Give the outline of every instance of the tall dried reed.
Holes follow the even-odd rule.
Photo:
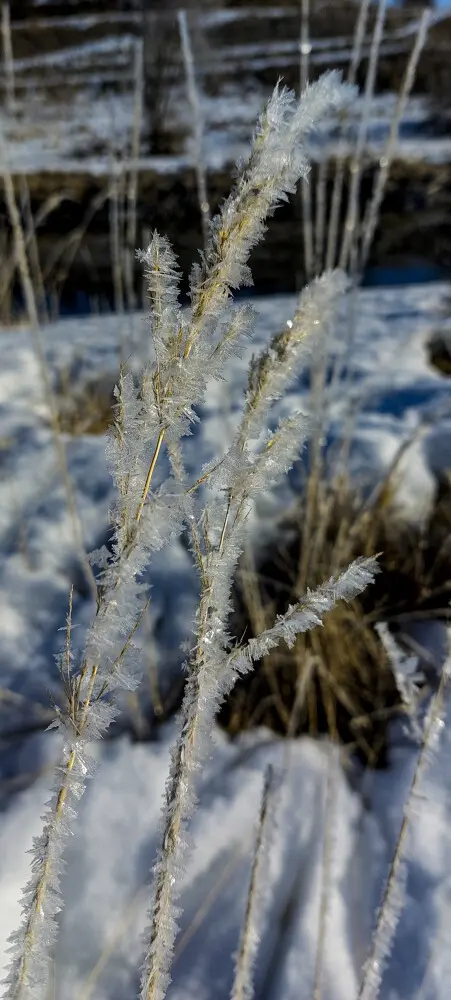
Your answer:
[[[43,832],[34,842],[31,880],[24,891],[22,927],[12,936],[13,957],[6,983],[8,1000],[42,996],[48,981],[50,951],[57,937],[56,916],[63,904],[60,886],[65,843],[76,816],[76,806],[91,772],[90,743],[107,729],[116,715],[115,692],[138,684],[139,654],[132,641],[147,603],[142,575],[153,555],[187,525],[200,580],[201,594],[183,704],[181,732],[173,751],[162,824],[162,842],[156,866],[141,997],[146,1000],[165,996],[174,946],[180,876],[187,853],[187,823],[196,804],[195,775],[202,764],[217,707],[237,676],[250,670],[254,661],[284,640],[290,647],[298,634],[316,626],[339,599],[350,600],[374,578],[375,560],[357,560],[345,572],[299,599],[272,627],[247,643],[232,644],[227,625],[233,574],[245,541],[248,509],[259,492],[269,488],[297,458],[307,428],[301,414],[285,419],[269,437],[266,430],[271,405],[295,374],[303,353],[297,338],[283,343],[278,357],[264,356],[246,397],[242,426],[226,452],[203,470],[200,480],[190,483],[183,464],[183,439],[197,419],[196,407],[203,397],[207,377],[222,377],[227,358],[250,336],[254,313],[246,306],[231,310],[231,291],[249,280],[248,255],[265,230],[265,220],[308,172],[304,138],[317,119],[355,95],[333,72],[305,90],[299,104],[292,93],[277,86],[259,120],[249,158],[242,169],[235,188],[211,226],[206,252],[191,275],[191,307],[187,315],[179,309],[179,270],[169,242],[156,233],[142,258],[146,267],[151,308],[152,360],[144,366],[138,382],[123,369],[117,390],[118,410],[115,430],[109,441],[108,454],[117,488],[117,500],[112,512],[113,552],[103,550],[92,555],[100,569],[96,611],[83,650],[74,650],[71,611],[67,621],[67,643],[59,664],[67,702],[53,722],[64,738],[53,794],[45,811]],[[328,320],[345,287],[341,274],[328,273],[305,293],[302,305],[306,336],[317,333]],[[165,479],[163,457],[164,446],[171,470]]]

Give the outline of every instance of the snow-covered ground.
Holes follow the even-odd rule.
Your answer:
[[[15,102],[9,110],[6,101],[0,111],[0,134],[4,141],[4,154],[11,172],[61,171],[109,176],[113,157],[129,158],[134,110],[136,47],[136,17],[132,15],[128,28],[122,24],[123,15],[110,16],[72,17],[66,23],[77,29],[74,43],[41,53],[37,42],[37,52],[14,61],[11,70],[15,83]],[[260,84],[256,71],[273,70],[274,81],[298,64],[299,43],[295,20],[291,37],[227,45],[209,42],[208,30],[245,17],[287,17],[287,9],[269,8],[247,10],[239,6],[235,9],[206,12],[199,20],[206,32],[205,46],[198,53],[194,34],[195,57],[204,127],[204,159],[208,169],[220,169],[245,155],[255,120],[271,89]],[[410,99],[399,131],[398,156],[410,162],[450,163],[451,140],[448,136],[428,137],[420,132],[431,112],[426,99]],[[178,151],[174,156],[143,156],[139,162],[139,171],[177,172],[192,163],[190,132],[191,112],[184,83],[175,85],[167,79],[172,91],[165,122]],[[363,103],[363,97],[350,108],[346,138],[337,139],[336,122],[325,122],[317,138],[311,140],[311,159],[351,154]],[[378,162],[387,139],[396,101],[395,95],[386,92],[373,100],[365,156]],[[312,64],[342,66],[344,73],[351,57],[352,37],[312,38],[310,57]],[[380,55],[404,56],[406,62],[418,24],[414,18],[407,26],[386,32]],[[93,21],[105,30],[105,37],[83,39],[83,30],[93,27]],[[217,75],[215,96],[205,93],[204,74]],[[446,12],[437,9],[432,15],[432,22],[439,22]],[[57,28],[62,19],[49,21]],[[12,42],[14,52],[15,29],[13,25]],[[44,18],[40,30],[49,26]],[[223,75],[217,76],[218,65]]]
[[[211,759],[200,783],[200,806],[192,827],[196,847],[184,881],[182,918],[170,998],[228,997],[244,904],[254,830],[264,770],[269,761],[284,772],[267,874],[268,892],[256,969],[256,997],[262,1000],[292,1000],[313,995],[326,826],[332,831],[329,902],[321,980],[324,1000],[355,998],[381,888],[398,831],[417,753],[410,737],[396,728],[388,771],[366,776],[353,766],[342,771],[328,746],[304,739],[287,744],[262,729],[232,742],[217,730]],[[53,447],[49,416],[30,334],[25,329],[2,333],[0,386],[0,790],[3,810],[0,828],[0,968],[4,962],[6,937],[18,923],[20,890],[27,877],[29,848],[47,795],[59,736],[39,731],[52,694],[58,704],[59,690],[54,655],[61,646],[70,585],[74,581],[74,622],[78,643],[92,614]],[[152,730],[150,742],[136,743],[120,734],[96,747],[98,770],[83,797],[64,881],[65,905],[56,955],[54,996],[61,1000],[131,1000],[136,995],[151,864],[157,847],[159,811],[176,724],[174,720]],[[441,316],[451,288],[432,285],[361,291],[344,305],[331,346],[331,370],[338,364],[343,378],[333,381],[329,401],[331,445],[353,411],[351,466],[355,481],[367,488],[374,484],[404,441],[423,420],[427,430],[404,455],[398,498],[408,517],[421,519],[431,503],[436,476],[451,466],[451,382],[429,367],[426,345],[433,330],[447,327]],[[446,728],[417,798],[407,847],[408,873],[407,896],[382,994],[383,1000],[449,1000],[451,968],[447,936],[451,914],[451,801],[449,779],[451,730]],[[120,355],[138,357],[147,342],[145,315],[104,317],[58,322],[41,331],[49,368],[78,386],[97,377],[115,383]],[[196,583],[185,547],[176,542],[153,563],[151,611],[141,633],[145,669],[158,671],[162,691],[180,671],[179,643],[189,636],[196,602]],[[227,383],[209,384],[199,424],[187,445],[187,463],[192,475],[225,446],[241,411],[248,359],[294,314],[295,296],[253,299],[258,315],[257,330],[244,358],[230,361]],[[66,438],[67,455],[88,550],[105,541],[112,490],[104,453],[103,435]],[[268,532],[276,514],[290,503],[302,468],[302,460],[282,486],[263,498],[252,519],[253,530]],[[275,417],[308,406],[306,380],[301,378],[275,410]],[[36,720],[36,731],[6,737]],[[142,698],[150,700],[151,684],[147,680]]]
[[[92,94],[97,82],[93,78],[88,86],[79,88],[70,99],[49,100],[48,92],[37,87],[18,102],[18,113],[12,117],[0,109],[0,127],[6,141],[4,153],[11,173],[51,171],[110,176],[112,169],[112,155],[129,158],[134,96],[130,86],[125,93]],[[260,85],[245,86],[226,83],[218,97],[202,96],[202,114],[205,125],[204,156],[207,169],[219,169],[246,156],[255,120],[269,93]],[[429,117],[425,99],[413,98],[408,102],[400,129],[397,156],[413,163],[448,163],[451,158],[451,140],[448,136],[431,138],[422,135],[421,130]],[[139,171],[174,173],[191,165],[189,126],[191,114],[183,88],[174,94],[171,105],[174,133],[177,134],[177,120],[185,133],[182,153],[168,156],[142,156],[137,164]],[[310,155],[313,160],[336,156],[348,156],[354,152],[356,133],[362,110],[362,98],[354,102],[350,115],[347,138],[336,138],[334,121],[324,124],[310,143]],[[395,94],[383,94],[374,99],[366,146],[366,158],[378,161],[386,143],[396,102]]]

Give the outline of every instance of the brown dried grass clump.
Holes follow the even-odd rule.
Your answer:
[[[104,433],[113,425],[115,410],[114,386],[116,381],[110,376],[101,377],[78,383],[72,381],[70,373],[64,372],[60,375],[55,395],[55,399],[58,415],[59,430],[63,433],[73,436],[88,435],[99,435]]]
[[[374,584],[349,606],[341,602],[325,619],[323,627],[299,636],[292,651],[282,646],[257,663],[255,671],[237,683],[219,713],[219,721],[231,735],[262,724],[282,735],[309,734],[315,736],[328,733],[373,766],[385,766],[388,722],[403,709],[386,651],[373,625],[380,620],[399,624],[413,617],[446,617],[451,593],[451,485],[448,479],[439,487],[433,509],[424,527],[408,525],[396,509],[391,486],[386,482],[366,504],[358,500],[347,482],[337,481],[318,484],[314,501],[314,530],[309,538],[303,537],[308,499],[304,495],[278,527],[275,537],[253,561],[248,553],[241,563],[235,583],[231,632],[237,637],[255,635],[268,626],[306,591],[302,576],[311,589],[343,568],[358,555],[379,555],[381,571]]]

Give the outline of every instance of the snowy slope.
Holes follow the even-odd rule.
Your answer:
[[[327,878],[329,900],[322,970],[324,1000],[345,1000],[356,996],[361,967],[366,955],[375,912],[399,829],[417,752],[409,745],[392,752],[389,773],[344,775],[327,745],[305,739],[289,745],[288,771],[282,774],[287,746],[261,731],[230,745],[222,734],[216,734],[211,760],[200,782],[200,807],[192,826],[195,849],[183,884],[183,912],[169,997],[179,1000],[205,1000],[213,995],[223,1000],[229,996],[236,947],[243,915],[254,831],[265,765],[274,764],[282,787],[271,844],[270,864],[265,870],[268,909],[262,914],[262,940],[256,964],[256,996],[270,1000],[295,1000],[312,996],[316,960],[325,827],[330,825],[332,848]],[[55,995],[64,1000],[122,1000],[136,997],[146,908],[149,902],[148,875],[158,844],[158,814],[169,762],[168,749],[176,733],[176,724],[164,726],[157,744],[130,744],[126,737],[97,748],[98,770],[82,801],[75,835],[68,853],[64,890],[66,902],[55,964]],[[451,750],[448,731],[430,766],[415,808],[406,853],[409,874],[406,898],[382,992],[382,998],[416,998],[424,979],[427,997],[448,1000],[450,979],[447,931],[450,908],[450,873],[449,862],[451,807],[448,778]],[[18,923],[18,893],[27,875],[27,850],[33,833],[39,833],[39,818],[49,785],[46,774],[26,790],[13,796],[0,828],[0,889],[1,893],[0,954],[8,931]],[[51,736],[47,736],[47,760],[57,749]],[[333,799],[327,799],[328,779],[333,781]]]

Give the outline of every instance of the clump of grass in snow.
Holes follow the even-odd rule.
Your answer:
[[[65,738],[54,791],[45,813],[43,831],[33,844],[32,876],[24,891],[22,925],[12,938],[13,957],[6,983],[5,1000],[43,996],[48,982],[49,956],[57,936],[56,917],[63,904],[60,888],[65,842],[76,818],[76,804],[92,771],[89,743],[103,734],[115,716],[114,692],[122,688],[133,690],[138,682],[139,655],[132,642],[147,600],[142,576],[154,554],[187,526],[202,588],[193,644],[189,657],[180,735],[173,749],[162,826],[162,842],[154,872],[154,888],[141,989],[142,1000],[161,1000],[166,993],[177,925],[177,900],[187,849],[186,825],[196,803],[194,778],[205,757],[208,736],[219,704],[238,676],[250,671],[254,662],[284,641],[291,648],[298,634],[316,627],[339,600],[352,600],[372,579],[377,567],[373,559],[359,560],[298,600],[273,625],[248,642],[234,644],[228,628],[232,578],[246,538],[246,516],[253,498],[277,481],[298,456],[307,426],[301,414],[287,418],[269,437],[266,432],[269,409],[295,371],[299,358],[284,345],[279,363],[266,368],[255,396],[248,395],[242,429],[224,455],[206,467],[198,483],[190,482],[183,463],[183,441],[197,418],[195,406],[202,400],[207,378],[223,376],[226,359],[250,333],[254,316],[247,306],[231,311],[231,290],[249,282],[248,255],[265,230],[265,221],[309,171],[303,140],[320,117],[354,97],[355,89],[341,84],[338,73],[329,73],[305,91],[300,102],[278,84],[258,122],[249,158],[240,172],[236,187],[211,225],[207,247],[191,277],[191,309],[183,315],[178,302],[179,270],[169,242],[156,233],[143,257],[147,269],[154,357],[143,369],[138,382],[123,369],[117,389],[118,414],[114,433],[110,436],[108,452],[118,496],[111,515],[114,532],[112,551],[94,552],[92,559],[102,568],[96,611],[82,651],[73,648],[71,615],[67,623],[67,645],[59,663],[67,698],[53,722]],[[319,321],[304,333],[315,333],[343,292],[343,277],[330,272],[313,289]],[[170,462],[170,473],[164,477],[163,448]]]
[[[372,765],[383,762],[386,743],[386,725],[399,701],[395,682],[381,642],[366,618],[365,608],[359,597],[350,605],[340,603],[326,618],[322,629],[299,635],[290,651],[281,645],[260,660],[252,674],[239,680],[219,712],[218,721],[233,735],[257,725],[266,725],[284,735],[329,733],[334,740],[340,739],[350,750],[355,750]],[[235,603],[229,625],[233,635],[249,637],[270,626],[299,596],[299,573],[302,560],[303,528],[308,497],[306,491],[275,528],[274,535],[260,551],[246,553],[238,566],[233,595]],[[339,495],[337,484],[321,480],[316,493],[313,521],[312,550],[309,554],[306,577],[309,587],[316,587],[320,580],[340,571],[350,563],[366,540],[361,533],[351,540],[349,528],[357,516],[357,504],[350,490]],[[371,545],[371,554],[376,555],[381,549]]]
[[[307,584],[312,587],[347,566],[357,555],[378,556],[380,571],[373,587],[359,594],[351,606],[340,604],[326,618],[322,629],[299,635],[291,651],[282,645],[260,660],[252,674],[239,680],[219,712],[218,721],[233,735],[257,725],[265,725],[282,734],[328,734],[356,752],[371,766],[385,765],[389,723],[394,714],[404,709],[388,653],[375,627],[378,622],[390,622],[403,642],[403,622],[432,618],[448,619],[451,594],[450,489],[444,480],[429,516],[422,525],[407,524],[396,507],[394,484],[391,478],[365,502],[343,477],[327,480],[323,475],[317,486],[313,513],[314,533],[307,539],[304,534],[308,487],[275,527],[273,537],[259,550],[247,553],[240,562],[235,579],[230,630],[235,637],[250,637],[269,627],[299,595],[299,569],[302,562],[303,548],[307,548]],[[434,664],[429,669],[432,684]]]

